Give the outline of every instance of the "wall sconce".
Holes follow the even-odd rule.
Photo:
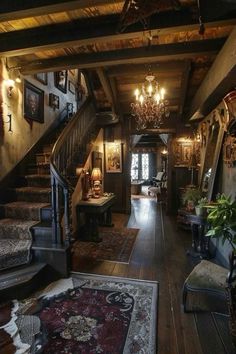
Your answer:
[[[99,198],[101,193],[101,188],[102,174],[100,168],[93,168],[91,176],[91,180],[93,181],[93,197],[95,198]]]
[[[8,121],[4,122],[6,121],[3,122],[10,125],[8,127],[8,132],[13,132],[12,127],[12,115],[11,114],[7,114],[8,119],[9,117]]]
[[[166,148],[165,146],[161,152],[162,155],[167,155],[168,153],[167,149]]]
[[[15,85],[15,81],[11,79],[7,79],[9,80],[5,80],[5,84],[7,89],[7,94],[8,98],[11,98],[12,96],[12,91]]]

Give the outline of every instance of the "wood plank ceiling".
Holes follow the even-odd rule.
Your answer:
[[[114,0],[100,0],[94,1],[86,0],[35,0],[17,1],[1,0],[0,11],[0,54],[2,58],[8,58],[8,64],[18,66],[22,74],[33,74],[37,72],[57,71],[63,69],[77,68],[86,71],[91,81],[98,111],[111,111],[118,115],[128,115],[130,111],[130,104],[133,99],[133,91],[135,87],[143,82],[149,69],[154,73],[160,84],[166,88],[171,114],[186,119],[191,101],[217,55],[236,23],[236,6],[233,1],[227,0],[154,0],[128,0],[124,1]],[[199,25],[199,15],[205,26]],[[135,13],[134,7],[139,8]]]

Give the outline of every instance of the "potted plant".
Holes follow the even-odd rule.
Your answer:
[[[236,254],[236,201],[232,200],[231,196],[225,196],[225,193],[217,196],[216,202],[212,205],[207,205],[208,213],[207,220],[209,224],[210,228],[207,233],[206,236],[217,238],[222,238],[222,244],[224,244],[226,240],[230,243],[234,253]]]
[[[193,188],[187,188],[183,195],[183,202],[186,207],[188,211],[193,211],[198,201],[201,197],[201,192],[199,189]]]
[[[195,209],[196,215],[201,216],[205,214],[206,208],[208,201],[206,197],[204,197],[202,198],[197,201],[197,206],[196,204]]]
[[[230,270],[227,279],[228,284],[227,289],[228,295],[229,315],[230,313],[229,321],[232,338],[235,346],[236,346],[236,286],[235,281],[236,259],[236,201],[229,196],[224,196],[226,195],[222,194],[217,197],[215,205],[208,205],[208,215],[207,219],[210,228],[206,234],[206,236],[221,239],[223,245],[227,239],[232,248],[232,251],[229,256],[229,265]]]

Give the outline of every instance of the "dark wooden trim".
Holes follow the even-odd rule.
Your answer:
[[[104,66],[118,65],[130,63],[141,63],[162,61],[169,60],[183,59],[192,57],[196,55],[214,53],[218,52],[226,41],[226,38],[217,38],[217,39],[194,41],[190,42],[166,44],[153,46],[148,50],[145,48],[131,48],[119,50],[91,53],[86,53],[70,56],[66,56],[41,60],[36,60],[21,67],[20,71],[23,74],[32,74],[38,72],[44,72],[57,71],[62,69],[79,68],[96,68]]]

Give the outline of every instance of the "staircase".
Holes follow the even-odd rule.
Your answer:
[[[68,146],[61,137],[64,135],[65,131],[70,132],[69,126],[71,121],[67,126],[59,129],[48,137],[46,143],[42,144],[36,152],[31,160],[28,161],[24,169],[25,173],[15,179],[17,181],[15,186],[8,191],[8,199],[5,203],[0,205],[0,248],[2,251],[0,254],[0,270],[4,279],[1,279],[3,287],[0,286],[0,293],[6,291],[4,284],[10,284],[13,290],[16,286],[11,275],[17,269],[16,266],[20,266],[26,276],[22,282],[35,278],[34,271],[30,272],[30,277],[27,268],[32,261],[39,264],[38,270],[42,273],[45,265],[49,266],[61,276],[68,276],[68,272],[70,268],[71,219],[71,205],[69,202],[69,197],[73,190],[73,184],[79,179],[75,174],[75,166],[83,166],[89,153],[88,148],[92,148],[91,139],[96,138],[98,130],[90,129],[90,133],[83,134],[83,140],[72,138],[76,143],[75,147],[70,145],[70,156],[63,159],[60,155],[61,149],[57,149],[56,158],[54,152],[54,164],[52,169],[52,151],[57,145],[55,141],[60,142],[63,147]],[[61,225],[64,218],[68,224],[64,228],[68,234],[63,236]],[[58,166],[57,161],[62,162],[63,170]],[[90,126],[83,122],[84,130]],[[52,225],[56,225],[57,235]],[[57,175],[50,173],[50,169],[54,171]],[[60,181],[63,181],[64,185],[60,187]],[[58,230],[60,230],[60,237],[58,237]],[[71,130],[75,133],[75,127]],[[57,218],[53,221],[53,216]],[[69,191],[67,194],[65,190]],[[55,190],[57,194],[55,197]]]

